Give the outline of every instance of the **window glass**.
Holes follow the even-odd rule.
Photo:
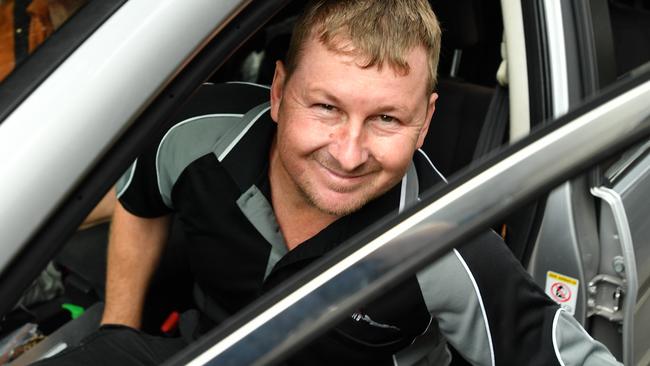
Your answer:
[[[622,75],[650,60],[650,1],[646,0],[609,0],[609,7],[612,26],[614,45],[618,76]]]
[[[0,83],[23,62],[71,17],[88,0],[0,0]]]

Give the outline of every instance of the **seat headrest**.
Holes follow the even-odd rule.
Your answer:
[[[480,38],[479,25],[479,20],[477,16],[477,10],[476,0],[457,0],[453,1],[447,0],[429,0],[432,8],[437,16],[442,28],[442,45],[447,49],[464,49],[472,46],[479,42]]]

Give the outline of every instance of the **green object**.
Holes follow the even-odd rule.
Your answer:
[[[62,308],[67,310],[70,312],[72,320],[77,318],[83,314],[85,310],[83,307],[76,305],[68,303],[65,303],[61,305]]]

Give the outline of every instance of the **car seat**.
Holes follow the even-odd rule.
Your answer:
[[[439,95],[435,113],[432,118],[428,135],[422,148],[445,176],[450,175],[469,165],[474,157],[475,151],[490,104],[495,93],[496,75],[499,60],[497,52],[496,59],[486,63],[489,70],[484,72],[492,75],[492,81],[482,80],[487,86],[463,79],[459,74],[463,52],[476,47],[485,41],[482,36],[488,33],[483,29],[483,24],[478,16],[481,4],[475,0],[461,0],[453,2],[433,0],[431,4],[440,21],[442,29],[442,44],[437,91]],[[501,135],[500,143],[506,137]]]

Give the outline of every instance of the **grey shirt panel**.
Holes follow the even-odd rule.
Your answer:
[[[463,356],[474,365],[493,365],[494,355],[489,327],[479,291],[472,276],[459,253],[454,250],[418,273],[417,277],[427,308],[436,317],[440,331],[451,344],[463,350]],[[472,338],[472,342],[466,341]]]
[[[417,171],[415,165],[411,162],[401,182],[400,199],[399,212],[401,212],[406,208],[412,206],[419,201],[418,193],[419,195],[419,187]]]
[[[603,345],[589,336],[576,319],[565,311],[558,309],[554,320],[553,341],[558,360],[561,365],[587,365],[591,366],[612,365],[622,365],[609,352]],[[584,341],[586,337],[590,342]]]
[[[237,129],[242,123],[242,116],[235,114],[217,114],[196,117],[181,122],[168,131],[159,145],[156,157],[156,169],[158,185],[161,197],[166,206],[173,208],[171,196],[172,188],[183,171],[192,161],[213,151],[214,146],[218,144],[230,130]]]
[[[237,203],[242,212],[257,230],[272,246],[264,277],[265,280],[275,265],[288,251],[286,244],[277,222],[271,205],[261,191],[255,186],[251,186],[251,188],[240,196]]]
[[[225,133],[222,138],[217,141],[213,147],[213,153],[215,154],[219,161],[222,161],[235,146],[239,143],[241,139],[262,115],[266,113],[270,108],[270,103],[267,102],[255,107],[242,116],[238,123]]]
[[[138,160],[136,159],[130,166],[124,174],[120,177],[116,183],[116,189],[117,195],[118,200],[128,188],[134,176],[137,165]]]

